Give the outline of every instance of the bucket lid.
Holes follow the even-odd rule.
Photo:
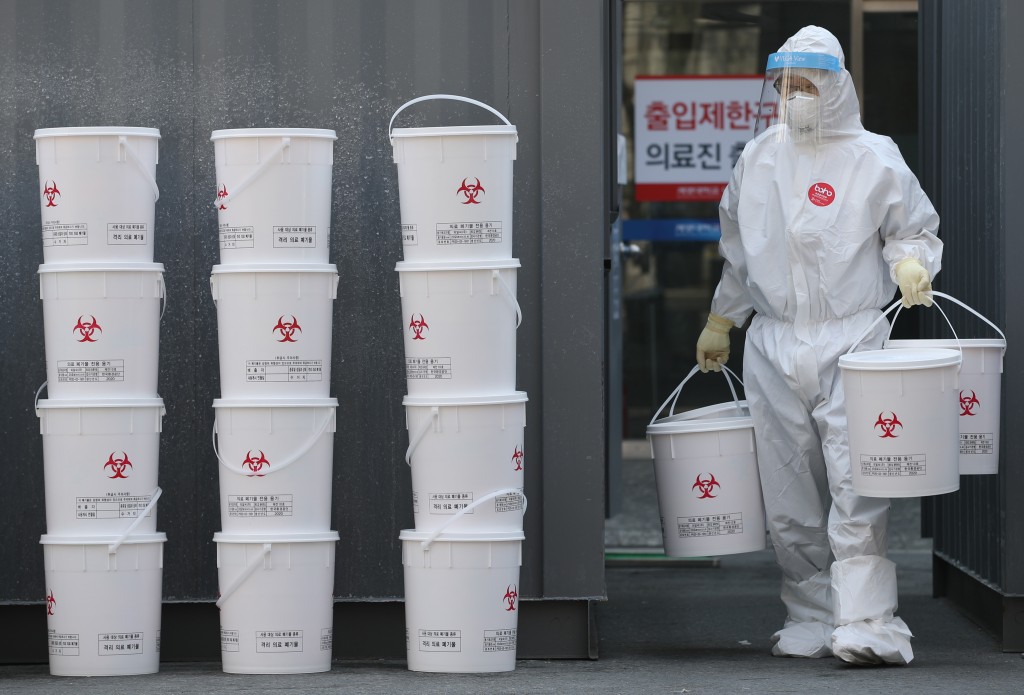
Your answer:
[[[143,533],[130,534],[122,540],[120,535],[93,535],[69,536],[45,534],[40,537],[40,544],[47,545],[107,545],[118,542],[122,545],[148,543],[162,543],[167,541],[166,533],[161,532]]]
[[[736,413],[736,402],[723,403],[678,413],[658,420],[648,426],[647,434],[651,435],[692,433],[734,430],[753,427],[747,401],[741,400],[739,404],[742,415]]]
[[[437,137],[493,135],[504,135],[517,136],[517,128],[513,125],[473,125],[471,126],[452,126],[418,127],[397,128],[391,129],[390,138]]]
[[[46,137],[92,136],[131,136],[160,138],[159,130],[155,128],[107,126],[90,126],[86,127],[70,127],[38,129],[34,131],[34,140]]]
[[[40,399],[36,404],[36,409],[41,409],[112,408],[164,408],[164,402],[161,397],[154,398],[127,398],[93,399]]]
[[[846,354],[839,358],[839,368],[866,371],[891,371],[921,369],[959,365],[962,359],[959,351],[939,348],[909,348],[899,349],[870,350]]]
[[[337,531],[322,531],[318,532],[270,534],[247,534],[216,532],[213,537],[214,542],[221,543],[250,543],[254,544],[283,543],[332,542],[339,540],[339,535]]]
[[[517,259],[476,260],[415,262],[403,261],[396,263],[395,270],[399,272],[418,272],[460,270],[488,270],[497,269],[520,268],[522,263]]]
[[[999,348],[1004,349],[1006,345],[1006,340],[1002,338],[989,338],[987,339],[962,339],[958,341],[954,339],[910,339],[886,340],[883,345],[883,349],[930,348],[940,348],[956,350],[960,348]]]
[[[417,396],[406,395],[403,399],[403,406],[424,406],[428,407],[441,406],[457,406],[490,405],[522,403],[528,400],[526,391],[518,391],[507,394],[457,397]]]
[[[460,532],[443,532],[434,536],[434,532],[410,529],[400,531],[399,539],[413,541],[427,541],[433,538],[433,542],[480,542],[503,541],[521,541],[525,539],[524,533],[520,531],[500,532],[480,532],[476,533]]]
[[[86,272],[163,272],[165,269],[163,263],[133,262],[118,263],[114,262],[80,262],[78,263],[49,263],[41,264],[38,268],[38,274],[55,273]]]
[[[268,263],[266,264],[220,264],[212,266],[212,274],[247,273],[338,273],[336,264],[322,263]]]
[[[334,397],[306,398],[278,398],[261,397],[257,398],[237,398],[227,399],[221,398],[213,400],[213,408],[273,408],[328,407],[334,408],[338,406],[338,400]]]
[[[325,129],[299,128],[247,128],[243,129],[224,129],[211,131],[211,141],[223,139],[254,137],[292,137],[325,138],[336,140],[337,136],[335,130]]]

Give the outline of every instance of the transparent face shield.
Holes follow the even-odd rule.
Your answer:
[[[769,56],[761,95],[754,137],[770,130],[768,137],[778,141],[807,142],[812,143],[837,132],[839,128],[838,120],[842,111],[839,107],[839,76],[842,69],[839,60],[834,56],[816,53],[774,53]]]

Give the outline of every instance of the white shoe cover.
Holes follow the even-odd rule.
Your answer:
[[[831,640],[833,626],[817,621],[787,622],[786,626],[771,636],[772,645],[772,655],[777,656],[815,658],[822,658],[832,655]]]
[[[911,632],[903,620],[897,617],[887,620],[870,619],[856,622],[835,628],[831,638],[832,651],[836,657],[848,663],[858,665],[877,665],[882,664],[905,665],[913,659],[913,651],[910,644]]]

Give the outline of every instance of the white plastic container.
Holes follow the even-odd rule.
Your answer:
[[[220,258],[224,264],[295,263],[327,263],[329,259],[333,154],[335,130],[297,128],[251,128],[213,131],[217,187],[214,205],[218,211]]]
[[[430,262],[464,260],[507,259],[512,257],[513,162],[516,158],[517,129],[500,112],[481,102],[453,95],[429,95],[412,100],[400,107],[391,118],[389,133],[398,174],[404,256],[405,261]],[[437,99],[460,101],[476,105],[499,117],[505,125],[392,128],[396,116],[410,105]]]
[[[153,398],[157,393],[159,328],[165,291],[162,264],[156,263],[43,265],[38,270],[43,311],[48,393],[54,399],[97,398]]]
[[[403,317],[407,388],[410,396],[465,397],[510,393],[515,391],[516,369],[516,330],[523,317],[516,296],[516,280],[519,260],[513,259],[508,261],[458,262],[423,264],[401,262],[397,264]]]
[[[330,528],[333,469],[333,435],[336,430],[336,398],[316,399],[219,399],[215,400],[214,451],[220,463],[219,471],[221,527],[224,532],[235,534],[288,534],[318,532]]]
[[[118,538],[99,536],[42,536],[45,575],[50,674],[61,676],[104,676],[150,674],[159,671],[163,553],[164,533],[132,535],[111,552],[111,546]]]
[[[159,195],[155,174],[158,157],[159,130],[151,128],[119,127],[41,128],[34,133],[39,179],[44,263],[116,262],[153,262],[155,203]]]
[[[309,673],[330,671],[333,643],[333,588],[335,569],[335,544],[339,537],[336,531],[323,531],[318,533],[258,536],[215,533],[220,597],[217,602],[220,612],[222,669],[227,673],[270,674]]]
[[[522,533],[460,534],[402,530],[401,535],[404,572],[407,654],[408,668],[413,671],[456,673],[478,673],[512,671],[515,667],[519,605],[519,580],[522,555]]]

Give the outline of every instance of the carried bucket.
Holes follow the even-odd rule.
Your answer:
[[[523,318],[516,294],[518,259],[504,261],[432,263],[428,264],[401,262],[397,264],[403,318],[407,389],[410,396],[468,397],[515,392],[516,368],[516,331]]]
[[[513,671],[515,667],[517,640],[522,533],[458,534],[404,530],[400,533],[404,568],[407,662],[410,671],[454,673]]]
[[[114,262],[152,262],[154,254],[154,231],[155,203],[159,196],[155,173],[158,157],[159,130],[151,128],[119,127],[41,128],[34,133],[39,179],[44,263]]]
[[[250,128],[213,131],[211,136],[214,146],[217,186],[215,206],[218,211],[220,259],[222,263],[328,263],[329,257],[333,154],[336,133],[332,130],[297,128]]]
[[[665,551],[666,556],[683,557],[701,557],[760,551],[766,547],[765,513],[758,469],[752,421],[746,401],[739,400],[729,377],[730,369],[722,367],[735,401],[678,413],[673,411],[683,387],[700,369],[695,366],[658,409],[647,429],[654,465]],[[667,416],[658,420],[658,415],[671,403]]]
[[[508,259],[512,257],[513,226],[512,221],[513,166],[518,138],[516,128],[497,110],[476,100],[454,95],[435,94],[416,98],[402,105],[393,115],[389,124],[389,136],[398,173],[404,260],[418,262],[493,259]],[[496,115],[505,125],[392,128],[396,117],[410,105],[432,100],[453,100],[473,104]]]
[[[214,399],[215,420],[213,432],[214,452],[220,464],[219,473],[221,527],[224,532],[236,534],[283,533],[308,533],[330,528],[333,460],[333,435],[336,430],[336,410],[338,402],[335,398],[305,399]]]
[[[504,532],[521,531],[525,509],[524,482],[524,434],[527,396],[525,392],[515,392],[507,395],[457,399],[406,396],[403,401],[406,409],[406,423],[410,441],[405,460],[411,467],[413,506],[416,531],[432,531],[441,528],[454,532]]]
[[[166,537],[163,533],[138,534],[122,540],[112,551],[113,537],[43,535],[39,541],[43,544],[50,674],[60,676],[104,676],[150,674],[159,671],[162,585],[163,547]]]
[[[268,674],[310,673],[330,671],[333,645],[333,589],[335,569],[335,545],[339,537],[337,531],[321,531],[314,533],[258,536],[215,533],[219,587],[218,607],[220,611],[222,670],[227,673]]]
[[[217,309],[221,396],[225,398],[296,397],[328,397],[330,388],[330,380],[333,301],[336,297],[339,277],[334,264],[278,264],[265,266],[215,265],[211,277],[211,290]]]
[[[165,408],[161,398],[89,401],[44,399],[37,402],[36,409],[43,441],[43,470],[47,529],[50,534],[91,536],[120,533],[137,521],[139,533],[153,533],[156,529],[156,512],[153,506],[158,495],[158,474],[159,440]]]
[[[114,264],[40,265],[38,271],[43,312],[48,394],[53,398],[151,398],[157,393],[159,328],[165,291],[162,263],[122,263]]]
[[[960,371],[960,384],[957,407],[960,439],[959,452],[959,471],[961,475],[998,474],[1001,401],[1001,379],[1006,342],[1004,333],[989,320],[961,302],[940,292],[932,292],[933,297],[947,299],[966,309],[996,330],[1000,337],[987,339],[948,339],[886,340],[883,347],[889,349],[920,348],[924,347],[962,350],[963,362]],[[900,310],[898,307],[893,323]]]

